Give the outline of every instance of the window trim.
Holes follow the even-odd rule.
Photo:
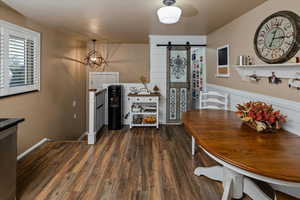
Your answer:
[[[12,96],[26,93],[40,91],[40,62],[41,64],[40,57],[40,50],[41,46],[40,41],[41,34],[32,30],[1,20],[0,21],[0,32],[3,36],[3,48],[2,45],[0,51],[3,51],[3,59],[2,63],[0,61],[0,64],[2,64],[4,74],[4,87],[0,89],[0,98],[8,96]],[[28,85],[13,87],[9,87],[8,84],[9,84],[7,80],[8,78],[8,57],[9,59],[8,53],[9,43],[8,45],[9,39],[9,35],[13,35],[22,38],[29,39],[33,41],[34,41],[35,46],[34,47],[34,54],[36,61],[35,60],[34,73],[34,84],[32,85]]]

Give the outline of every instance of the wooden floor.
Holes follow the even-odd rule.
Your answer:
[[[197,177],[193,175],[193,170],[198,166],[210,166],[216,164],[202,152],[200,150],[195,158],[191,157],[190,139],[181,126],[165,126],[160,129],[141,128],[129,130],[128,127],[121,131],[110,131],[104,130],[104,134],[100,138],[95,146],[89,146],[84,142],[49,142],[44,145],[23,159],[18,164],[18,170],[17,191],[18,199],[27,200],[40,199],[38,200],[47,199],[57,200],[61,199],[112,200],[161,200],[220,200],[223,190],[221,184],[203,177]],[[280,196],[278,200],[288,200],[293,199],[286,196]],[[245,200],[250,198],[244,197]]]

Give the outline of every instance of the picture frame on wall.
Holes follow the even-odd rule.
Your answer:
[[[230,66],[229,45],[224,45],[224,46],[217,48],[217,72],[216,77],[225,78],[231,77],[230,76]]]

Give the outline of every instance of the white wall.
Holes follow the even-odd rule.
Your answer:
[[[173,44],[186,44],[188,41],[191,44],[206,44],[207,40],[206,36],[183,36],[177,35],[179,36],[172,35],[168,36],[164,35],[165,36],[159,35],[149,35],[150,49],[150,82],[152,85],[156,85],[160,88],[162,97],[160,103],[161,103],[160,112],[161,122],[166,124],[166,100],[167,70],[167,47],[157,47],[157,44],[168,44],[169,41]]]

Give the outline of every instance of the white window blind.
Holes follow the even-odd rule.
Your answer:
[[[0,96],[4,96],[11,95],[33,91],[41,89],[40,88],[40,34],[38,33],[0,20],[1,35],[0,50],[1,55],[0,58]]]

